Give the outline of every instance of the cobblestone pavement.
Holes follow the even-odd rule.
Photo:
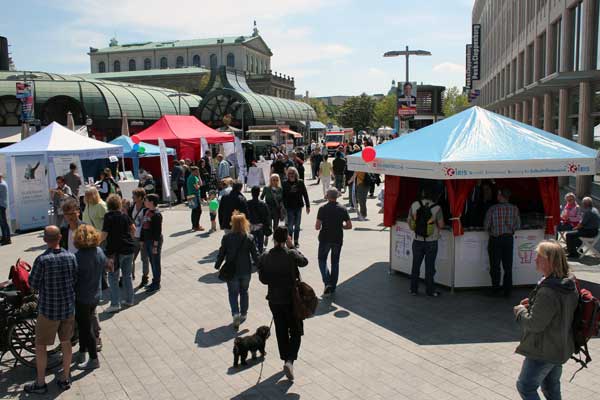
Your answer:
[[[339,289],[334,299],[321,302],[316,316],[305,323],[305,333],[298,361],[295,365],[296,379],[292,385],[283,376],[274,335],[268,340],[265,363],[251,362],[249,367],[240,370],[232,369],[232,344],[234,338],[225,285],[217,279],[213,264],[222,234],[198,234],[189,232],[189,211],[182,206],[165,211],[165,243],[163,253],[163,289],[150,297],[138,291],[135,306],[116,314],[100,313],[104,348],[100,354],[101,368],[90,373],[73,372],[74,385],[71,390],[60,394],[53,382],[56,371],[50,372],[48,398],[97,400],[102,399],[356,399],[516,399],[515,382],[523,359],[514,353],[519,334],[512,316],[512,306],[528,292],[520,289],[512,299],[491,299],[476,291],[464,291],[453,295],[444,290],[442,298],[411,297],[408,293],[408,281],[405,276],[388,274],[389,231],[382,228],[374,199],[369,201],[369,222],[354,222],[355,230],[346,233],[342,256]],[[566,366],[563,379],[565,398],[600,398],[600,365],[595,361],[588,370],[581,371],[573,383],[567,381],[575,368],[572,362]],[[303,215],[301,249],[311,261],[302,276],[320,293],[322,289],[316,258],[317,244],[314,222],[319,204],[313,204],[311,215]],[[5,276],[11,262],[20,256],[31,262],[43,248],[40,232],[15,237],[12,246],[0,248],[0,276]],[[0,366],[0,398],[27,398],[21,386],[34,377],[34,371],[5,359]],[[265,298],[266,289],[254,275],[251,283],[249,319],[242,325],[241,333],[253,332],[260,325],[268,325],[271,318]],[[581,267],[587,279],[600,281],[597,263],[592,260]],[[321,186],[308,186],[312,200],[321,197]],[[591,345],[592,355],[600,356],[600,341],[594,340]],[[208,215],[204,213],[200,222],[208,226]]]

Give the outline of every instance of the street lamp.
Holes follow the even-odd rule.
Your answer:
[[[411,55],[418,56],[432,56],[431,52],[424,50],[409,50],[409,46],[406,46],[405,50],[399,51],[389,51],[384,53],[383,57],[395,57],[404,55],[406,58],[406,82],[409,82],[409,58]]]
[[[247,102],[237,102],[238,106],[241,106],[241,130],[242,130],[241,134],[242,138],[239,139],[242,139],[244,138],[244,113],[245,105],[250,104]]]
[[[186,97],[191,96],[191,94],[178,92],[177,93],[173,93],[166,96],[169,97],[178,97],[178,115],[181,115],[181,97]]]

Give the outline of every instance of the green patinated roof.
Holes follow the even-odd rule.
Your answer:
[[[114,72],[96,73],[76,74],[77,77],[85,79],[107,79],[130,78],[155,77],[163,76],[192,75],[206,73],[210,73],[209,69],[197,67],[183,67],[185,68],[165,69],[156,69],[144,70],[128,71]]]
[[[34,93],[36,109],[41,108],[50,98],[58,96],[69,96],[82,104],[86,114],[92,118],[111,119],[121,119],[124,113],[130,119],[144,119],[155,120],[166,114],[178,115],[179,101],[177,91],[155,87],[87,78],[83,76],[64,75],[41,72],[28,72],[26,77],[34,82]],[[0,71],[0,96],[15,96],[15,81],[23,79],[23,72]],[[181,115],[189,115],[189,107],[198,107],[201,100],[200,96],[182,93],[186,96],[181,98]]]
[[[256,38],[256,36],[230,36],[226,37],[184,40],[177,40],[157,42],[148,42],[130,43],[97,49],[90,49],[90,54],[98,54],[122,52],[164,49],[209,46],[219,45],[219,40],[223,40],[223,45],[238,44],[244,43]]]

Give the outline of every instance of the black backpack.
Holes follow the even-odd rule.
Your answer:
[[[429,229],[429,222],[432,218],[432,214],[431,210],[435,205],[434,203],[430,206],[424,205],[419,199],[419,204],[420,206],[416,213],[415,226],[415,234],[425,238],[429,236],[433,233],[433,229]]]
[[[372,175],[373,174],[367,173],[366,172],[363,181],[363,185],[366,186],[370,186],[375,183],[375,182]]]

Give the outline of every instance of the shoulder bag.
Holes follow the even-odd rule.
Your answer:
[[[292,289],[292,303],[293,313],[296,320],[301,321],[313,316],[318,305],[318,299],[312,287],[305,282],[301,280],[300,272],[296,266],[294,266],[295,273],[294,282]]]

